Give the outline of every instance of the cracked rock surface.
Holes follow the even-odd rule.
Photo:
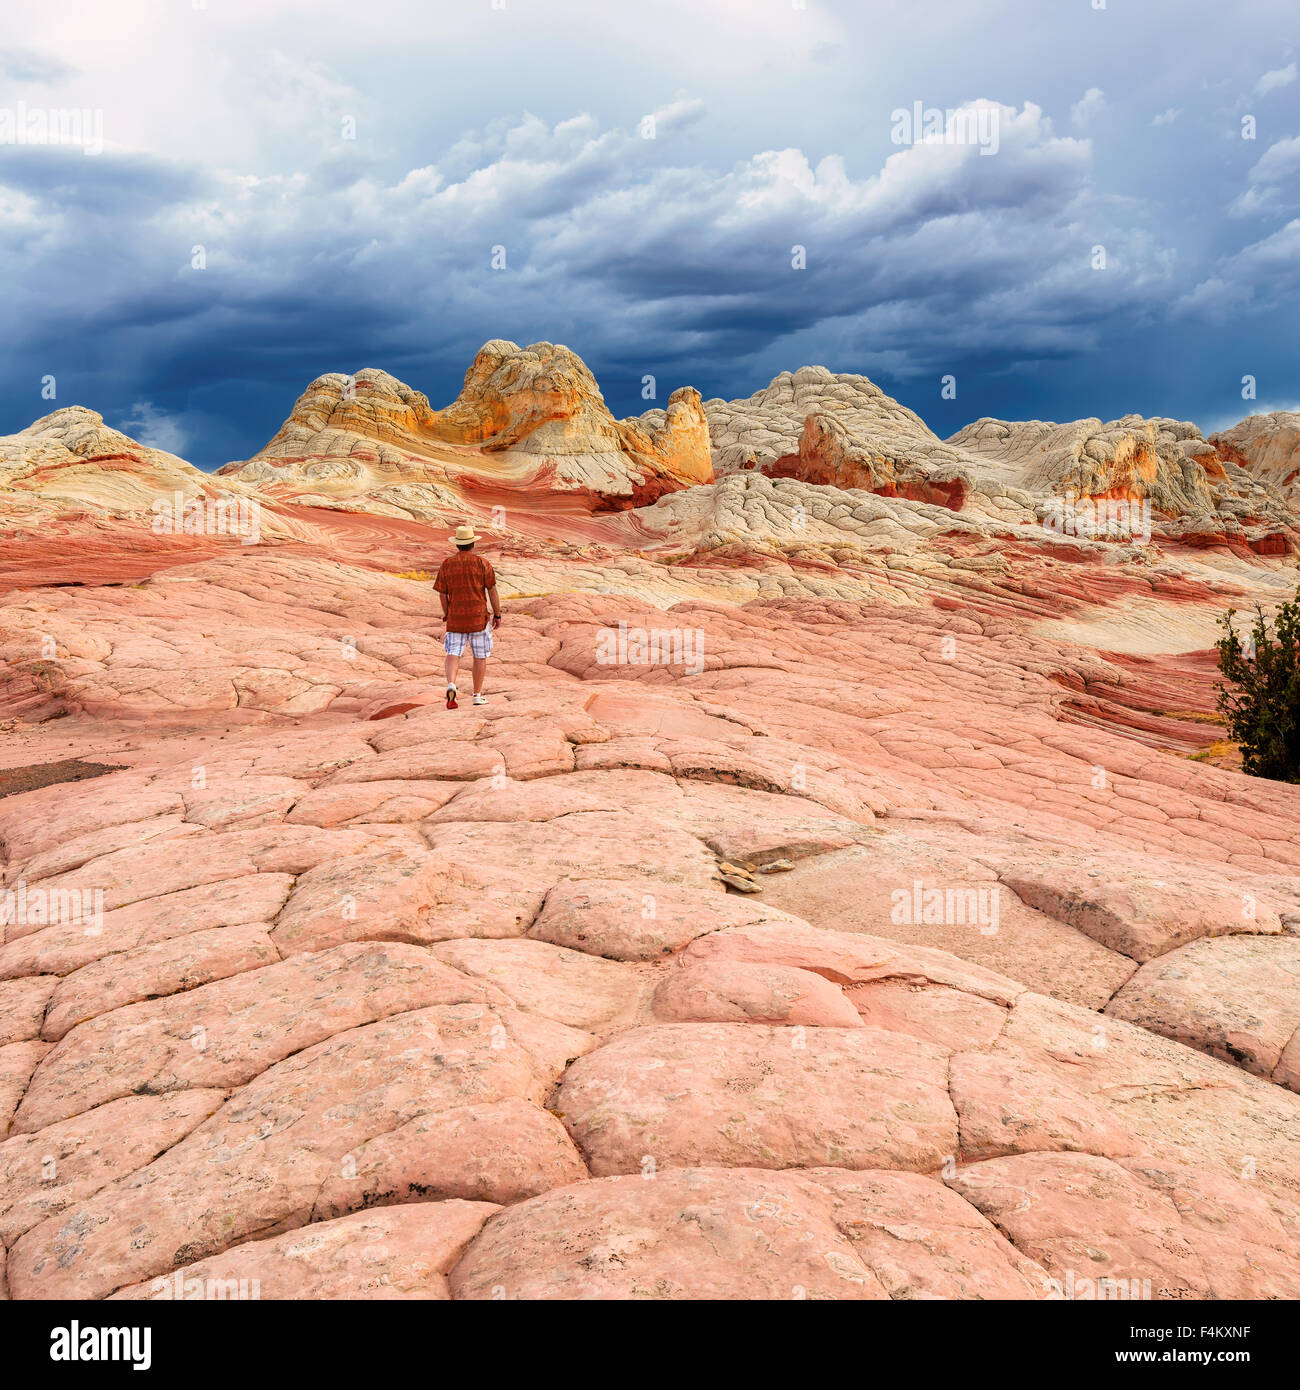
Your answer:
[[[100,509],[44,523],[43,478],[81,476],[106,438],[88,411],[12,438],[0,519],[14,539],[0,570],[0,1288],[16,1299],[285,1298],[1059,1298],[1104,1280],[1153,1298],[1300,1298],[1300,788],[1243,776],[1215,749],[1212,643],[1218,612],[1290,595],[1296,575],[1277,488],[1285,442],[1237,430],[1237,460],[1178,421],[978,422],[947,442],[864,379],[803,368],[739,403],[675,396],[666,411],[616,423],[567,349],[494,343],[446,411],[382,373],[320,379],[264,454],[224,480],[268,498],[263,544],[154,545],[126,516],[151,490],[195,483],[169,455],[93,476]],[[506,604],[483,707],[443,708],[439,608],[427,581],[446,545],[428,518],[488,518],[465,470],[508,478],[530,451],[558,465],[554,489],[509,496],[504,525],[485,542]],[[1142,477],[1166,511],[1148,548],[1045,533],[1037,511],[1048,490]],[[428,492],[380,497],[377,476],[419,464]]]
[[[1067,1276],[1151,1281],[1159,1297],[1300,1295],[1295,961],[1297,791],[1184,759],[1107,726],[1063,719],[1068,682],[1099,661],[977,614],[843,601],[688,603],[659,616],[702,632],[703,670],[598,663],[597,633],[637,614],[625,597],[573,592],[511,601],[489,705],[446,712],[436,697],[438,651],[411,617],[428,591],[336,563],[251,556],[162,573],[126,604],[111,590],[9,595],[6,622],[41,611],[68,644],[80,630],[112,631],[99,658],[74,666],[84,702],[75,718],[30,727],[30,758],[54,740],[97,740],[114,772],[0,798],[5,888],[29,904],[0,947],[3,1240],[12,1297],[156,1297],[195,1281],[258,1280],[262,1297],[1048,1297]],[[230,722],[235,704],[206,695],[236,641],[247,664],[242,690],[269,690],[260,665],[290,641],[314,657],[292,677],[319,694]],[[33,907],[84,896],[96,920],[43,919]],[[343,657],[339,625],[373,633]],[[731,872],[749,874],[759,893],[729,891]],[[132,604],[156,619],[133,636]]]

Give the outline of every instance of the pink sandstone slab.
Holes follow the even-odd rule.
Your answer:
[[[350,822],[393,821],[417,821],[427,818],[463,789],[465,784],[453,781],[396,779],[347,783],[310,790],[298,798],[285,817],[286,823],[312,825],[328,828]]]
[[[1145,964],[1106,1006],[1105,1013],[1137,1024],[1237,1065],[1258,1076],[1275,1076],[1287,1047],[1300,1028],[1300,939],[1290,936],[1226,936],[1198,940],[1177,948]],[[1285,1073],[1275,1078],[1285,1084],[1290,1079]]]
[[[281,959],[264,924],[256,923],[210,929],[108,955],[65,976],[51,995],[41,1036],[55,1043],[81,1022],[107,1014],[127,1004],[169,996],[271,964],[278,964]]]
[[[33,1077],[15,1121],[15,1132],[29,1133],[127,1094],[160,1093],[192,1087],[242,1086],[272,1064],[341,1032],[390,1015],[439,1004],[491,1000],[494,992],[435,961],[415,946],[355,943],[312,955],[299,956],[164,998],[133,1003],[78,1025],[49,1051]]]
[[[653,994],[652,1007],[655,1017],[665,1022],[747,1022],[776,1025],[852,1028],[863,1026],[857,1010],[839,987],[815,973],[788,966],[700,960],[666,972]]]
[[[496,1206],[490,1203],[451,1200],[357,1214],[319,1223],[264,1240],[252,1241],[113,1295],[120,1300],[264,1299],[350,1300],[355,1299],[447,1300],[449,1296],[446,1275]]]
[[[468,856],[458,859],[433,851],[403,847],[344,856],[325,862],[301,875],[272,928],[272,941],[285,956],[304,951],[316,951],[354,940],[385,940],[424,943],[477,934],[487,936],[521,935],[541,907],[542,892],[518,874],[479,862]]]
[[[928,1172],[957,1151],[957,1124],[946,1085],[947,1059],[941,1050],[910,1036],[859,1028],[779,1028],[756,1024],[704,1023],[656,1025],[635,1029],[592,1051],[567,1070],[554,1102],[595,1176],[638,1171],[648,1162],[659,1168],[707,1165],[789,1168],[821,1164],[854,1168],[884,1165]]]
[[[1118,1296],[1160,1299],[1209,1299],[1234,1296],[1230,1291],[1247,1283],[1263,1296],[1294,1298],[1300,1285],[1293,1263],[1281,1254],[1295,1233],[1296,1209],[1288,1203],[1284,1226],[1267,1202],[1256,1201],[1242,1186],[1203,1176],[1182,1186],[1179,1198],[1173,1196],[1177,1180],[1150,1180],[1137,1159],[1123,1164],[1096,1155],[1035,1153],[992,1159],[961,1168],[949,1184],[1003,1230],[1019,1250],[1040,1263],[1057,1284],[1056,1297],[1092,1297],[1085,1281],[1107,1280],[1126,1291]],[[1224,1243],[1214,1225],[1229,1213],[1238,1224],[1232,1240]]]
[[[941,949],[1021,982],[1025,986],[1097,1008],[1133,973],[1133,963],[1078,929],[1036,909],[1037,905],[1017,896],[1013,884],[999,883],[991,869],[981,863],[891,832],[864,845],[808,862],[765,886],[765,897],[776,906],[835,930],[886,937],[907,945]],[[942,910],[928,914],[926,893],[940,894]]]
[[[587,1171],[565,1128],[553,1114],[522,1098],[506,1099],[424,1114],[359,1146],[346,1173],[326,1179],[316,1200],[315,1219],[326,1219],[364,1208],[437,1199],[460,1198],[510,1204],[587,1177]]]
[[[224,1103],[225,1091],[193,1089],[161,1096],[128,1096],[33,1133],[16,1135],[0,1144],[0,1239],[8,1246],[33,1226],[89,1198],[112,1183],[144,1167],[210,1117]]]
[[[172,1271],[243,1241],[300,1227],[309,1221],[326,1181],[354,1169],[358,1147],[423,1115],[518,1097],[540,1105],[569,1060],[591,1045],[585,1034],[516,1012],[469,1002],[416,1009],[342,1032],[276,1063],[240,1090],[204,1124],[141,1170],[30,1229],[10,1250],[10,1278],[17,1297],[99,1297]]]
[[[970,1161],[1017,1153],[1074,1151],[1118,1158],[1141,1153],[1144,1146],[1123,1128],[1105,1109],[1052,1075],[1019,1062],[975,1052],[961,1052],[950,1058],[949,1089],[958,1115],[962,1157]]]
[[[720,889],[697,889],[665,884],[642,884],[622,879],[593,878],[561,881],[552,888],[528,933],[535,938],[616,960],[657,961],[684,947],[697,937],[730,926],[746,925],[772,919],[794,920],[761,902],[737,898]]]
[[[1140,858],[1057,853],[1049,859],[1026,865],[1000,863],[999,876],[1027,903],[1078,928],[1107,947],[1140,962],[1149,961],[1182,944],[1204,937],[1236,933],[1277,933],[1282,930],[1281,913],[1300,903],[1261,891],[1249,875],[1219,875],[1189,864],[1171,865],[1168,877],[1152,873],[1151,865]]]
[[[558,1189],[497,1213],[473,1242],[451,1275],[453,1297],[473,1299],[861,1299],[985,1297],[1040,1298],[1043,1275],[975,1211],[936,1182],[911,1173],[857,1172],[818,1168],[802,1173],[714,1167],[601,1178]]]
[[[12,1122],[37,1067],[50,1048],[50,1044],[35,1040],[10,1043],[0,1047],[0,1137],[13,1132]]]
[[[153,898],[256,872],[300,873],[320,863],[373,848],[385,848],[400,842],[396,836],[382,834],[383,827],[367,830],[343,828],[322,831],[312,827],[280,825],[199,836],[187,842],[184,854],[160,853],[150,844],[131,847],[92,860],[74,871],[53,877],[42,884],[46,890],[75,889],[102,892],[104,909],[110,910]]]
[[[99,933],[88,933],[82,923],[65,922],[40,929],[0,947],[0,977],[18,977],[39,973],[68,974],[107,955],[178,938],[194,932],[248,924],[269,924],[284,904],[295,879],[284,873],[258,873],[216,881],[191,889],[148,899],[105,913]]]
[[[53,975],[34,975],[0,982],[0,1046],[15,1042],[34,1040],[40,1036],[47,1006],[59,980]]]
[[[631,1025],[645,1012],[655,984],[643,968],[609,961],[540,941],[525,938],[510,940],[467,939],[446,941],[430,948],[434,957],[467,976],[481,980],[501,991],[520,1009],[605,1037]]]

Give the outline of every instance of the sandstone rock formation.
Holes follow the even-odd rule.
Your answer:
[[[401,558],[430,537],[427,524],[445,530],[469,518],[500,533],[550,537],[556,513],[591,539],[606,534],[601,515],[651,502],[668,492],[712,480],[708,432],[697,391],[675,390],[664,409],[627,421],[613,420],[587,367],[568,349],[544,343],[525,348],[495,340],[478,353],[459,400],[439,413],[425,397],[384,372],[366,368],[353,378],[334,373],[313,381],[273,440],[250,461],[231,463],[213,476],[105,427],[99,415],[79,407],[65,408],[0,442],[0,582],[134,582],[160,567],[205,558],[254,535],[257,543],[288,544],[298,553],[333,556],[343,545],[353,557],[382,569],[419,568]]]
[[[952,436],[949,443],[991,460],[1027,491],[1097,497],[1126,496],[1150,497],[1154,506],[1165,512],[1205,511],[1212,505],[1206,472],[1194,462],[1213,453],[1194,424],[1130,416],[1106,424],[1096,418],[1059,424],[1038,421],[1014,422],[980,419]]]
[[[235,480],[218,480],[175,455],[146,446],[107,426],[98,413],[75,405],[57,410],[16,434],[0,438],[0,580],[53,577],[51,571],[76,572],[78,581],[149,573],[155,566],[195,559],[233,545],[287,537],[293,529],[272,513],[263,514],[261,497]]]
[[[69,512],[93,512],[108,519],[148,514],[155,500],[181,494],[185,499],[215,497],[224,491],[211,477],[178,456],[142,445],[106,424],[98,413],[77,405],[58,409],[14,435],[0,437],[0,519],[9,527],[17,522],[33,529]]]
[[[796,456],[783,456],[763,466],[763,473],[773,477],[792,477],[810,483],[868,491],[887,496],[902,496],[961,510],[970,487],[970,476],[955,467],[918,462],[905,451],[879,445],[872,447],[859,444],[837,416],[815,411],[806,417]]]
[[[1274,412],[1269,414],[1249,416],[1231,429],[1210,436],[1209,441],[1222,458],[1238,463],[1254,477],[1278,490],[1295,508],[1300,500],[1300,412]]]
[[[1296,515],[1280,492],[1285,464],[1249,469],[1228,441],[1219,449],[1191,423],[1131,416],[1107,423],[1095,418],[1062,424],[981,419],[941,442],[917,416],[864,377],[807,367],[777,376],[768,387],[743,401],[706,401],[718,475],[757,470],[771,476],[908,498],[1003,522],[1043,525],[1087,538],[1120,538],[1051,522],[1065,498],[1147,501],[1156,532],[1186,544],[1247,550],[1266,555],[1294,553],[1300,546]]]
[[[0,1284],[14,1298],[1097,1298],[1237,1299],[1300,1296],[1300,790],[1215,766],[1213,638],[1219,613],[1292,595],[1296,556],[1258,542],[1295,526],[1278,475],[1175,422],[979,423],[946,443],[866,380],[802,368],[745,402],[705,404],[718,478],[693,392],[636,421],[612,422],[578,359],[558,348],[490,343],[446,411],[381,372],[319,379],[257,460],[193,485],[247,489],[274,520],[262,543],[131,550],[143,509],[188,466],[114,442],[132,460],[106,482],[93,469],[103,427],[72,412],[12,441],[0,515],[15,536],[21,508],[44,508],[30,557],[0,572]],[[425,577],[446,549],[445,522],[507,494],[507,524],[485,540],[506,605],[484,707],[442,708],[438,604]],[[1144,489],[1162,513],[1146,544],[1047,531],[1041,513],[1055,488]],[[68,520],[67,496],[105,499],[90,522]],[[99,535],[77,576],[71,547]],[[56,569],[47,528],[68,527]]]
[[[1296,518],[1266,478],[1253,476],[1210,442],[1191,423],[1132,415],[1108,423],[1092,418],[1061,424],[980,419],[952,436],[947,442],[992,464],[1008,484],[1040,496],[1149,502],[1152,524],[1165,534],[1192,544],[1228,544],[1266,554],[1293,553],[1297,547]]]
[[[715,399],[706,403],[719,474],[757,470],[769,476],[906,497],[960,510],[973,482],[956,451],[943,445],[918,416],[888,396],[866,377],[831,373],[819,366],[783,373],[747,400],[728,402]]]
[[[768,386],[746,399],[728,402],[715,398],[704,402],[716,451],[716,464],[719,474],[759,467],[764,461],[796,452],[804,421],[810,413],[819,412],[836,417],[854,437],[868,441],[873,435],[896,450],[910,443],[919,453],[931,448],[936,459],[950,454],[917,415],[887,395],[866,377],[852,374],[833,374],[823,367],[807,366],[776,376]]]
[[[246,464],[229,464],[220,473],[266,488],[273,496],[321,505],[344,505],[409,517],[441,516],[462,507],[461,490],[482,502],[487,496],[536,498],[551,492],[581,502],[590,510],[641,505],[677,488],[711,480],[708,434],[698,394],[688,387],[673,393],[666,410],[637,421],[616,421],[607,409],[594,376],[576,355],[564,347],[541,342],[527,347],[494,339],[477,353],[458,399],[441,411],[432,410],[427,398],[384,372],[366,368],[351,377],[333,373],[313,381],[273,440]]]

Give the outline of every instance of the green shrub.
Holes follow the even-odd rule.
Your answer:
[[[1300,784],[1300,591],[1294,601],[1282,603],[1271,626],[1257,605],[1255,622],[1249,638],[1244,644],[1233,627],[1234,609],[1220,620],[1226,635],[1216,643],[1221,671],[1229,685],[1219,685],[1218,705],[1232,738],[1240,745],[1245,773]]]

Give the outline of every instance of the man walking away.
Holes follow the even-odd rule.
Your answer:
[[[440,598],[445,628],[444,646],[446,655],[446,708],[458,708],[456,677],[460,658],[468,643],[472,656],[474,705],[487,704],[487,698],[482,692],[488,659],[493,647],[492,633],[502,619],[494,569],[486,559],[474,553],[473,546],[478,537],[470,525],[460,525],[452,537],[457,551],[442,562],[435,583]],[[488,621],[488,600],[491,604],[492,618]]]

